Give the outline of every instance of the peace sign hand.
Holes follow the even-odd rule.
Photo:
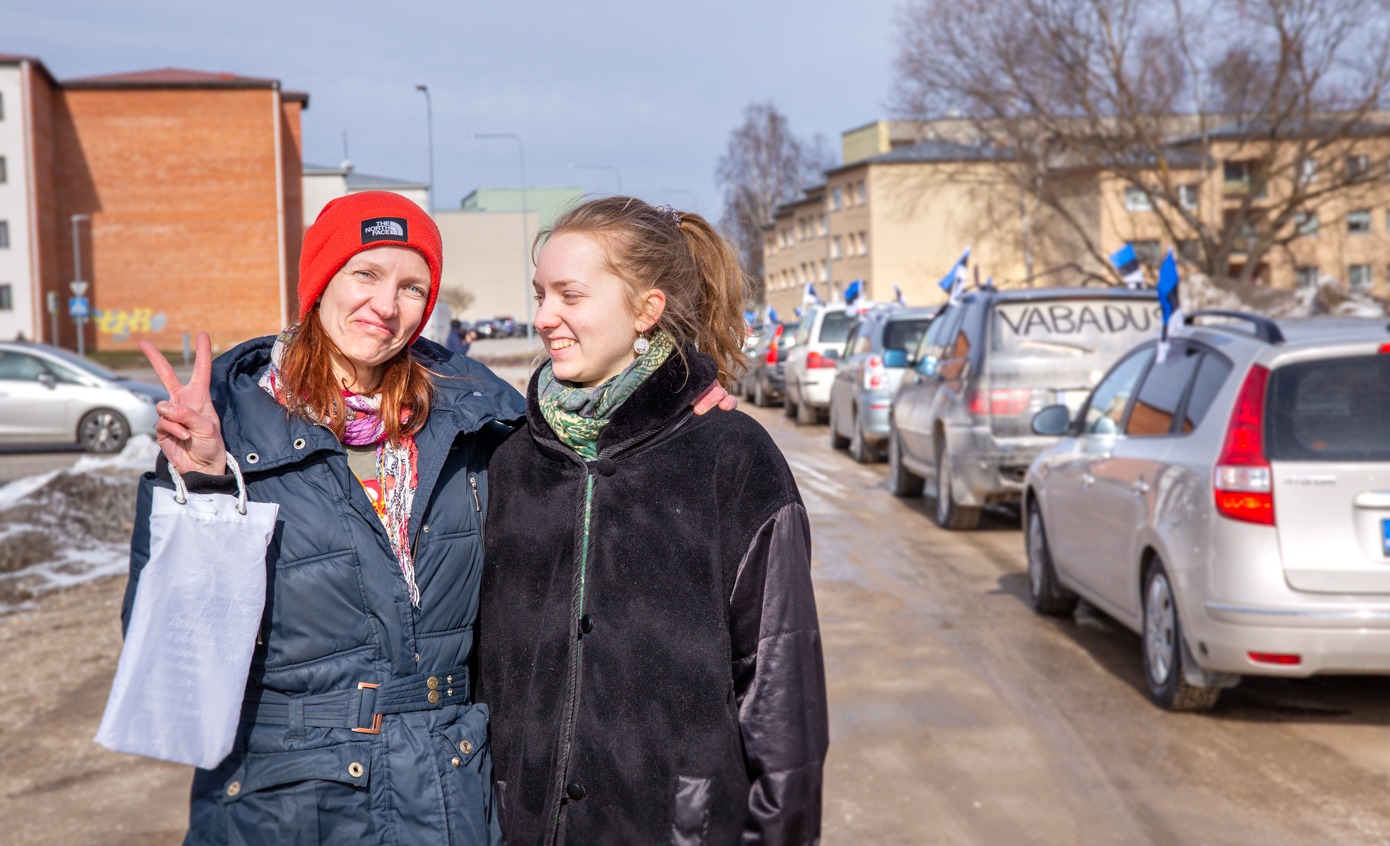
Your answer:
[[[171,465],[181,474],[195,472],[220,476],[226,473],[225,445],[220,430],[220,420],[210,399],[211,363],[212,359],[210,339],[207,333],[201,332],[197,335],[194,371],[188,384],[184,386],[163,354],[149,340],[141,340],[138,345],[153,367],[160,381],[170,395],[170,400],[158,403],[156,408],[160,418],[155,430],[159,446]]]

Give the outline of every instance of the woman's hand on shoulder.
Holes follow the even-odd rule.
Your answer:
[[[731,411],[737,409],[738,399],[727,392],[716,379],[693,403],[694,413],[698,415],[702,415],[716,407],[725,411]]]
[[[226,473],[225,445],[220,430],[220,420],[210,399],[211,363],[212,359],[210,339],[207,333],[201,331],[197,337],[194,371],[187,385],[181,383],[172,366],[151,342],[142,339],[138,345],[149,360],[161,382],[171,398],[157,405],[159,420],[155,430],[159,446],[171,465],[181,474],[194,472],[220,476]]]

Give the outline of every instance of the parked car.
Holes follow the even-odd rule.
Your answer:
[[[795,333],[799,326],[797,321],[775,325],[761,336],[750,356],[749,370],[741,380],[744,391],[743,396],[750,397],[757,407],[767,407],[783,400],[785,389],[784,367],[787,356],[795,344]]]
[[[818,423],[822,413],[829,408],[830,393],[840,349],[844,344],[855,320],[842,303],[812,306],[803,317],[795,336],[795,344],[784,364],[786,387],[785,414],[794,417],[799,425]]]
[[[831,390],[829,417],[831,445],[837,449],[847,448],[859,463],[879,462],[888,437],[891,401],[907,369],[908,355],[916,349],[938,310],[937,306],[917,308],[875,309],[865,312],[852,329],[840,357]]]
[[[0,342],[0,443],[15,444],[79,443],[88,451],[104,453],[119,452],[133,433],[154,435],[158,417],[154,405],[169,398],[165,389],[119,376],[95,362],[56,347],[22,342]]]
[[[933,322],[913,358],[913,371],[903,379],[892,405],[888,450],[890,489],[899,496],[921,496],[928,485],[936,500],[935,517],[940,526],[952,529],[974,529],[984,505],[1012,503],[1021,500],[1025,474],[1034,457],[1057,439],[1036,435],[1028,426],[1034,412],[1054,402],[1077,408],[1113,362],[1160,327],[1161,315],[1154,291],[1079,288],[1008,290],[989,289],[966,293]]]
[[[1304,678],[1315,674],[1390,673],[1390,377],[1390,345],[1385,320],[1323,318],[1283,321],[1244,315],[1237,324],[1176,327],[1166,357],[1156,357],[1154,342],[1144,343],[1113,367],[1076,415],[1063,407],[1044,408],[1033,419],[1034,430],[1064,438],[1037,458],[1028,472],[1025,505],[1030,597],[1036,611],[1049,614],[1070,612],[1078,594],[1141,635],[1144,673],[1153,702],[1172,710],[1204,710],[1245,674]],[[1194,312],[1186,321],[1206,315],[1233,317],[1231,312]]]
[[[742,352],[746,359],[747,368],[735,381],[731,393],[735,396],[741,398],[748,398],[751,394],[751,376],[754,370],[754,358],[755,352],[767,333],[768,327],[763,324],[758,324],[750,326],[742,347]]]
[[[474,330],[480,339],[502,337],[503,335],[496,321],[485,318],[474,323]]]

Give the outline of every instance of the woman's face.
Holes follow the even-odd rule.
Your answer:
[[[655,324],[665,304],[664,293],[653,289],[644,296],[644,313],[634,314],[625,283],[608,269],[604,244],[592,236],[576,233],[561,233],[549,239],[538,256],[534,285],[538,306],[534,324],[547,346],[556,378],[591,388],[616,375],[635,359],[633,344],[640,332],[645,332]]]
[[[395,355],[415,333],[424,315],[430,288],[430,275],[427,262],[419,252],[407,247],[381,246],[354,255],[329,282],[319,302],[319,319],[329,337],[355,368],[372,371]]]

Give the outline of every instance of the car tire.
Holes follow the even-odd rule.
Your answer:
[[[78,441],[86,451],[97,453],[118,453],[123,449],[129,439],[130,431],[128,423],[120,413],[109,409],[97,409],[86,414],[79,423],[77,430]]]
[[[805,425],[813,425],[819,423],[819,415],[816,409],[805,402],[804,398],[799,396],[795,409],[796,422],[798,426]]]
[[[756,381],[753,390],[752,401],[755,406],[761,408],[767,408],[770,404],[763,387],[760,376]]]
[[[1069,616],[1074,612],[1079,598],[1075,594],[1062,587],[1058,581],[1051,557],[1041,513],[1036,501],[1031,501],[1028,506],[1025,529],[1030,607],[1039,615]]]
[[[865,440],[861,416],[857,412],[854,416],[853,434],[849,442],[849,452],[856,462],[863,464],[875,463],[881,460],[881,446]]]
[[[1161,560],[1155,558],[1146,574],[1143,597],[1142,652],[1145,678],[1151,699],[1160,707],[1170,711],[1205,711],[1213,707],[1219,698],[1222,689],[1217,687],[1203,687],[1190,684],[1185,677],[1184,664],[1187,659],[1182,644],[1182,627],[1169,580]]]
[[[941,528],[956,531],[973,530],[978,526],[981,514],[981,508],[973,506],[963,506],[955,502],[952,492],[950,455],[944,443],[938,445],[936,468],[937,491],[935,513],[936,522]]]
[[[911,471],[903,465],[901,457],[901,448],[896,428],[890,425],[890,432],[888,448],[888,462],[889,466],[888,483],[891,494],[900,497],[922,497],[925,480]]]
[[[836,425],[836,410],[832,399],[829,415],[830,445],[833,450],[839,450],[846,449],[850,444],[850,439],[839,434]]]
[[[793,402],[792,382],[788,381],[784,389],[783,408],[784,416],[791,418],[795,418],[797,414],[797,409],[798,403]]]

